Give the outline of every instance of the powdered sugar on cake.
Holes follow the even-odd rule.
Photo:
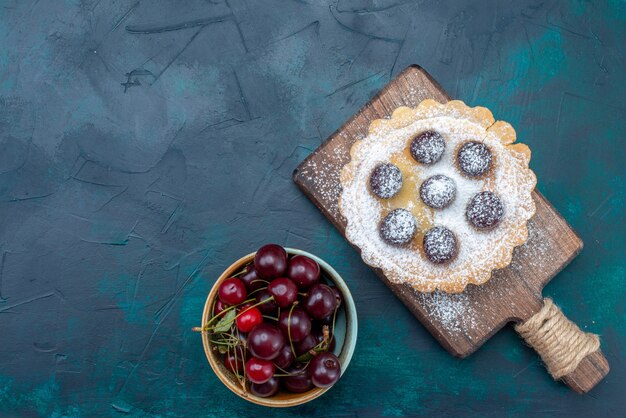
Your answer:
[[[535,210],[531,195],[536,179],[528,167],[528,158],[504,143],[496,134],[470,118],[459,118],[457,114],[429,117],[425,118],[418,113],[414,121],[405,123],[405,127],[378,129],[356,144],[352,151],[352,159],[342,177],[342,191],[339,204],[340,211],[347,220],[346,238],[360,248],[363,260],[371,266],[381,268],[391,281],[409,283],[418,290],[431,291],[439,288],[448,291],[460,291],[469,283],[481,283],[489,279],[492,269],[502,268],[503,261],[510,263],[512,249],[526,240],[526,221],[533,215]],[[456,235],[459,253],[453,261],[441,265],[430,262],[425,256],[420,244],[400,247],[389,244],[380,237],[379,227],[383,214],[382,203],[368,191],[369,175],[378,164],[389,162],[392,157],[405,150],[414,136],[424,131],[435,131],[441,134],[446,142],[445,151],[440,160],[430,165],[415,163],[410,165],[410,173],[403,172],[404,177],[414,175],[420,179],[418,186],[431,176],[444,175],[454,181],[456,195],[448,207],[433,210],[432,226],[439,225],[446,227]],[[465,216],[466,207],[473,196],[484,190],[494,191],[500,198],[504,206],[504,216],[495,229],[480,232],[469,224]],[[493,154],[488,176],[473,178],[463,175],[456,164],[455,155],[458,148],[469,140],[486,144]],[[415,200],[420,199],[419,190],[415,190]],[[421,229],[419,240],[426,231]]]

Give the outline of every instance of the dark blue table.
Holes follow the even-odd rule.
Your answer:
[[[221,385],[208,366],[198,335],[190,331],[199,321],[205,297],[217,275],[236,258],[270,241],[314,252],[335,266],[351,287],[360,314],[359,342],[352,364],[342,380],[327,395],[303,407],[274,413],[321,416],[478,415],[519,415],[616,416],[626,410],[624,393],[626,340],[625,196],[624,179],[626,115],[626,6],[625,2],[491,1],[454,2],[277,0],[179,1],[14,1],[0,5],[0,372],[0,415],[89,416],[101,415],[265,416],[272,412],[240,400]],[[588,331],[599,333],[612,370],[607,379],[588,395],[580,396],[551,380],[533,351],[523,345],[510,327],[499,333],[472,357],[461,361],[448,355],[382,284],[290,180],[292,169],[396,74],[412,62],[424,66],[454,98],[493,109],[495,116],[515,125],[520,140],[531,147],[540,189],[580,234],[587,245],[580,256],[546,288],[568,316]]]

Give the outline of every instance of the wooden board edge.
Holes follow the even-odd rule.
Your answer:
[[[542,201],[542,203],[546,204],[551,212],[557,216],[564,225],[572,234],[576,244],[576,247],[568,259],[566,260],[542,283],[540,291],[557,275],[575,259],[582,251],[584,247],[584,242],[580,236],[570,224],[536,187],[533,191]]]

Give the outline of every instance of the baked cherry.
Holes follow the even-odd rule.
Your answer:
[[[269,397],[274,395],[278,392],[279,388],[279,379],[276,377],[271,377],[267,382],[259,384],[257,383],[252,383],[250,387],[251,393],[257,396],[262,397]]]
[[[231,277],[223,281],[218,290],[218,295],[220,300],[226,304],[232,305],[236,305],[242,303],[246,299],[247,295],[247,291],[245,286],[243,282],[239,279],[235,277]]]
[[[296,300],[298,295],[298,289],[296,285],[292,280],[283,277],[275,279],[268,285],[268,291],[274,298],[274,300],[279,307],[284,308],[288,307],[293,304]]]
[[[255,269],[258,275],[263,279],[270,280],[284,275],[287,268],[287,254],[284,248],[275,244],[269,244],[262,247],[256,252],[254,260]]]
[[[314,357],[311,361],[308,367],[309,375],[313,384],[318,387],[325,388],[333,385],[339,378],[341,374],[341,369],[339,359],[334,354],[327,352],[323,352]]]
[[[285,344],[281,349],[277,357],[273,361],[275,365],[279,368],[284,370],[293,364],[295,360],[295,356],[289,344]]]
[[[257,325],[263,322],[263,318],[260,310],[256,307],[247,307],[237,316],[236,323],[237,327],[241,332],[245,333],[249,332]]]
[[[382,163],[375,167],[370,176],[370,189],[374,195],[382,199],[388,199],[396,195],[402,187],[403,179],[402,173],[398,167],[390,163]]]
[[[459,149],[457,153],[457,162],[461,171],[468,176],[473,177],[477,177],[482,175],[490,169],[492,161],[492,154],[488,146],[481,142],[475,141],[470,141],[463,144]]]
[[[389,244],[397,246],[407,245],[413,238],[417,230],[417,223],[415,218],[412,213],[405,209],[399,208],[393,210],[383,218],[379,226],[379,232],[382,239]]]
[[[265,289],[260,291],[256,293],[256,299],[257,303],[261,303],[257,307],[263,314],[270,315],[274,314],[278,310],[278,306],[274,300],[272,299],[272,295]]]
[[[300,341],[306,337],[311,331],[311,321],[304,309],[296,307],[291,310],[283,310],[280,315],[278,323],[279,327],[286,338],[291,338],[291,341],[296,342]]]
[[[456,197],[456,185],[453,179],[441,174],[437,174],[424,181],[420,187],[420,196],[423,202],[428,206],[435,209],[442,209],[450,205]]]
[[[314,387],[311,379],[306,371],[299,368],[294,368],[289,370],[290,375],[283,377],[282,381],[284,388],[290,392],[295,393],[303,393],[308,391]]]
[[[490,191],[483,191],[473,196],[466,209],[466,216],[470,224],[479,229],[490,229],[496,226],[501,220],[504,214],[504,206],[500,198],[494,193]]]
[[[253,356],[265,360],[272,360],[277,357],[281,349],[285,344],[285,340],[280,330],[275,326],[265,323],[261,323],[253,328],[248,335],[248,346]]]
[[[305,308],[312,317],[317,319],[321,319],[330,315],[334,311],[337,306],[337,302],[335,294],[329,286],[322,284],[317,284],[310,289],[308,294],[304,301]]]
[[[246,285],[248,292],[251,292],[260,288],[264,285],[264,281],[259,277],[255,269],[253,264],[249,264],[245,269],[243,274],[239,277],[242,282]]]
[[[316,261],[308,257],[301,255],[296,255],[289,260],[287,275],[300,289],[307,289],[319,281],[320,273],[320,266]]]
[[[449,262],[457,256],[458,252],[458,245],[456,237],[454,233],[445,227],[441,226],[435,226],[426,232],[423,239],[423,247],[426,257],[432,262],[436,264],[441,264]]]
[[[265,360],[253,357],[247,361],[245,367],[247,378],[253,383],[262,384],[270,380],[274,374],[275,370],[274,364],[270,361]]]
[[[412,156],[417,162],[427,165],[433,164],[440,160],[445,150],[445,142],[441,134],[435,131],[426,131],[419,134],[413,138],[410,144],[409,149]]]

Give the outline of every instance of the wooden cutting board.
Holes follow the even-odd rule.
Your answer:
[[[490,281],[480,286],[469,285],[463,293],[451,295],[440,292],[420,293],[407,285],[390,282],[379,269],[375,269],[378,276],[450,353],[458,357],[464,357],[475,351],[490,337],[509,322],[524,322],[542,307],[542,288],[582,250],[583,242],[554,208],[538,191],[532,194],[536,204],[536,215],[528,222],[529,238],[526,244],[515,249],[512,262],[506,269],[495,271]],[[450,97],[425,70],[418,66],[410,66],[393,80],[296,168],[293,175],[294,181],[341,233],[345,233],[346,222],[338,209],[338,200],[341,190],[339,179],[341,169],[349,160],[349,150],[354,142],[365,137],[371,120],[389,117],[398,106],[414,107],[424,99],[433,99],[442,103],[449,101]],[[576,370],[562,379],[577,392],[588,392],[608,371],[608,365],[601,352],[597,351],[584,359]]]

